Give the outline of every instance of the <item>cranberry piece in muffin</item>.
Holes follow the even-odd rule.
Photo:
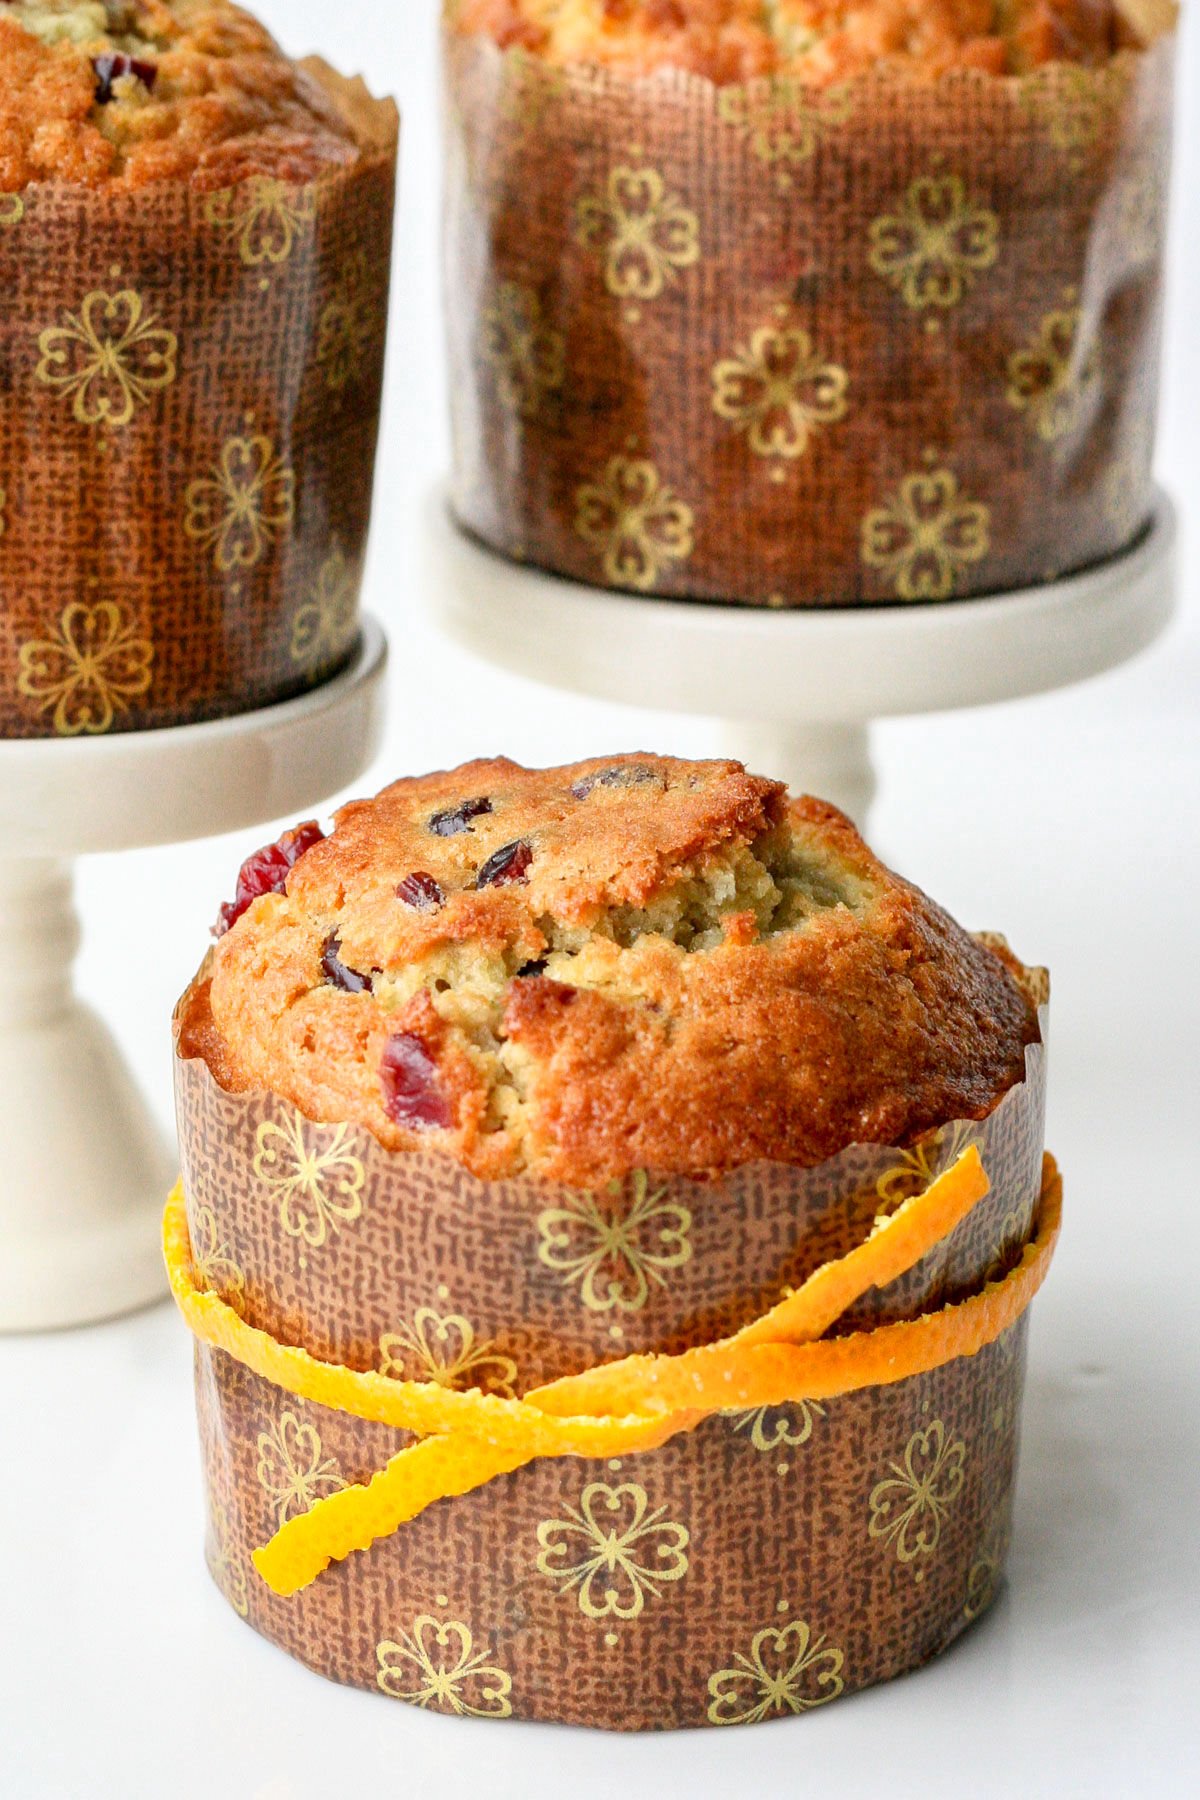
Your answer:
[[[502,847],[493,854],[483,866],[477,877],[476,886],[480,889],[523,882],[527,876],[533,860],[533,853],[530,844],[523,840],[517,840]]]
[[[221,907],[213,935],[223,937],[248,909],[254,900],[266,894],[284,892],[289,872],[306,852],[324,840],[324,833],[315,821],[309,821],[283,834],[278,841],[255,852],[244,862],[239,873],[235,899]]]
[[[437,1085],[437,1062],[423,1041],[413,1034],[401,1032],[392,1036],[385,1046],[380,1066],[380,1074],[384,1111],[395,1124],[417,1129],[447,1129],[451,1123],[450,1107]]]
[[[430,818],[428,828],[435,836],[449,837],[469,832],[473,819],[491,814],[493,808],[490,798],[480,797],[466,800],[452,808],[435,814]]]
[[[418,912],[432,913],[440,910],[445,904],[445,892],[436,878],[425,872],[418,871],[408,876],[398,884],[396,892],[398,898],[404,905]]]
[[[153,89],[158,73],[157,65],[145,59],[121,53],[109,53],[93,57],[92,63],[97,79],[95,99],[97,105],[106,106],[114,100],[114,83],[123,78],[132,75],[149,90]]]
[[[331,933],[325,941],[322,953],[321,966],[326,979],[330,984],[350,994],[369,993],[373,991],[372,975],[361,973],[345,964],[341,958],[341,941],[336,933]]]

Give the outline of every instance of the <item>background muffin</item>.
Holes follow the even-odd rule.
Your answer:
[[[775,606],[942,600],[1028,585],[1107,557],[1127,545],[1149,518],[1158,369],[1162,236],[1169,165],[1173,10],[1169,7],[915,5],[577,4],[467,0],[446,10],[449,162],[447,253],[457,516],[494,548],[602,587]]]
[[[352,653],[371,497],[386,326],[397,127],[395,110],[318,63],[293,64],[258,23],[224,0],[30,0],[0,8],[0,277],[7,297],[0,332],[0,729],[6,736],[73,735],[180,723],[265,706],[335,672]]]

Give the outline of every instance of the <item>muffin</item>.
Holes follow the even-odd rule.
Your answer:
[[[872,0],[856,8],[819,0],[448,0],[445,37],[448,155],[446,257],[458,520],[493,549],[587,583],[639,593],[780,607],[938,601],[1022,588],[1108,558],[1129,546],[1150,518],[1171,119],[1174,7],[1089,0]]]
[[[313,59],[297,65],[247,13],[223,0],[23,0],[0,7],[0,275],[7,301],[0,324],[0,733],[12,737],[95,734],[192,722],[270,705],[334,674],[353,655],[372,490],[386,325],[398,122],[395,109]]]
[[[924,1662],[982,1612],[995,1592],[1009,1537],[1028,1298],[1049,1254],[1042,1148],[1044,980],[880,865],[842,814],[728,763],[687,763],[643,754],[533,772],[501,759],[402,782],[340,813],[329,837],[309,823],[249,860],[218,922],[219,941],[176,1013],[176,1073],[185,1196],[168,1209],[168,1263],[197,1345],[197,1384],[209,1503],[209,1567],[236,1610],[266,1636],[333,1678],[461,1715],[552,1719],[621,1729],[734,1722],[799,1711]],[[961,1204],[900,1261],[861,1272],[922,1209],[961,1189]],[[840,1300],[799,1336],[795,1309],[835,1282]]]

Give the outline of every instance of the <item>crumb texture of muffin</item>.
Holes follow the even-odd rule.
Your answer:
[[[813,1167],[855,1142],[898,1144],[950,1119],[983,1117],[1024,1074],[1024,1048],[1037,1039],[1037,1019],[1001,961],[918,890],[883,867],[840,812],[727,762],[695,763],[637,754],[534,772],[502,759],[403,781],[339,813],[333,833],[296,856],[264,853],[244,870],[237,910],[180,1019],[181,1053],[204,1056],[223,1086],[270,1088],[315,1120],[360,1122],[388,1149],[440,1148],[486,1179],[525,1173],[585,1186],[641,1168],[703,1175],[763,1159]]]
[[[724,84],[763,75],[787,75],[817,87],[841,80],[886,61],[932,77],[952,68],[979,68],[996,74],[1021,73],[1056,60],[1097,67],[1119,48],[1142,40],[1114,0],[921,0],[452,0],[450,11],[456,30],[491,36],[504,47],[520,47],[555,64],[594,63],[636,73],[675,66]]]
[[[313,70],[289,60],[262,25],[228,0],[0,0],[0,192],[15,193],[36,182],[111,183],[136,189],[162,180],[183,180],[203,189],[223,188],[252,176],[303,184],[332,169],[355,161],[363,146],[353,119]]]

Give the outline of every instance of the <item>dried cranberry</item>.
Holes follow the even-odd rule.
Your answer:
[[[95,103],[103,106],[108,104],[114,99],[114,83],[118,80],[132,74],[149,90],[153,89],[158,73],[157,65],[147,60],[120,53],[106,53],[91,59],[97,79]]]
[[[428,822],[428,829],[435,835],[446,837],[462,834],[470,830],[471,820],[492,813],[492,802],[487,796],[464,801],[456,807],[433,815]]]
[[[341,961],[341,941],[336,933],[331,933],[324,942],[321,963],[323,973],[330,984],[350,994],[369,993],[373,991],[372,976],[361,974]]]
[[[213,935],[220,938],[240,919],[256,898],[269,893],[284,892],[288,875],[300,858],[324,839],[324,834],[316,822],[310,821],[284,833],[277,842],[254,853],[244,862],[239,873],[235,900],[221,907]]]
[[[532,849],[527,841],[517,840],[497,850],[487,861],[479,872],[476,881],[477,888],[514,884],[525,880],[533,859]]]
[[[419,912],[432,913],[441,909],[445,903],[445,893],[438,881],[430,874],[423,872],[414,872],[398,884],[396,891],[397,898],[407,906]]]
[[[380,1066],[380,1076],[385,1112],[395,1123],[416,1128],[446,1129],[452,1124],[448,1102],[437,1087],[437,1063],[422,1039],[407,1033],[399,1033],[390,1038],[384,1048]]]
[[[655,770],[646,764],[629,764],[612,767],[592,773],[572,785],[571,792],[576,799],[585,800],[597,787],[616,788],[643,785],[654,780]]]

